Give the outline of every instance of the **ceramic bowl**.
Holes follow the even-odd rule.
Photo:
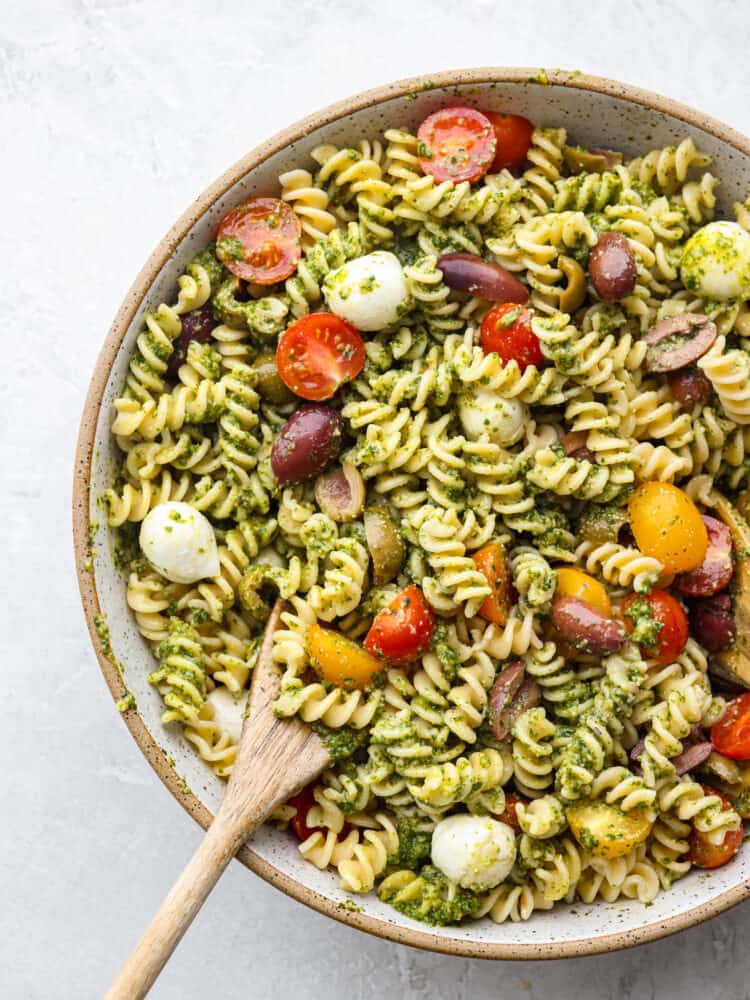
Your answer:
[[[537,122],[566,127],[574,143],[620,149],[631,154],[680,141],[686,134],[712,156],[720,182],[720,211],[724,214],[750,191],[750,140],[728,127],[682,104],[623,84],[573,73],[527,69],[488,68],[454,71],[402,81],[344,100],[285,129],[237,162],[188,208],[151,255],[128,293],[103,344],[86,399],[76,457],[74,501],[74,528],[80,586],[87,620],[102,671],[115,700],[125,692],[118,664],[126,665],[127,684],[136,696],[138,709],[122,716],[139,748],[169,790],[203,828],[208,826],[222,794],[222,784],[174,728],[162,727],[160,697],[146,680],[154,660],[126,605],[124,580],[113,564],[108,528],[101,526],[90,539],[90,522],[106,523],[96,502],[111,479],[118,457],[109,433],[114,398],[118,397],[146,308],[174,297],[176,277],[187,260],[210,240],[223,213],[248,195],[277,193],[277,175],[295,166],[307,166],[311,149],[323,141],[343,145],[395,126],[414,129],[427,114],[455,99],[484,108],[517,112]],[[238,854],[242,864],[290,896],[342,922],[397,942],[458,955],[508,959],[555,958],[603,952],[660,938],[724,911],[750,895],[750,849],[744,849],[729,865],[711,873],[692,873],[648,907],[636,902],[559,905],[551,912],[535,914],[528,923],[494,925],[489,919],[435,930],[405,918],[371,894],[360,898],[361,913],[340,908],[345,896],[334,873],[320,871],[302,859],[292,836],[268,827]]]

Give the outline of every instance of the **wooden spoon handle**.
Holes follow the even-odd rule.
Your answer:
[[[263,819],[261,815],[251,829],[242,828],[237,835],[236,828],[217,817],[190,861],[165,899],[105,996],[105,1000],[139,1000],[146,995],[202,905],[244,840]]]

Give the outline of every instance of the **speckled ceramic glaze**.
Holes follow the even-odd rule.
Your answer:
[[[523,114],[537,122],[565,127],[572,142],[637,152],[676,142],[687,135],[714,158],[714,170],[721,179],[720,208],[723,214],[750,191],[750,140],[718,122],[675,102],[614,82],[561,71],[492,68],[453,71],[399,82],[346,100],[297,123],[256,148],[224,174],[183,215],[158,246],[133,284],[104,342],[86,400],[76,458],[74,498],[74,528],[79,580],[86,616],[103,673],[115,700],[125,693],[121,667],[139,708],[122,716],[139,747],[173,795],[203,827],[208,827],[222,793],[222,784],[180,736],[178,728],[160,725],[161,698],[146,680],[153,663],[151,652],[137,631],[125,599],[125,582],[113,565],[111,538],[97,501],[112,478],[118,461],[109,432],[114,399],[119,395],[146,309],[175,298],[175,279],[188,259],[210,240],[224,211],[250,195],[276,195],[278,174],[295,166],[307,166],[310,149],[323,142],[345,145],[395,126],[414,129],[428,113],[452,101]],[[414,946],[474,957],[514,959],[554,958],[608,951],[658,938],[708,919],[750,896],[750,849],[746,848],[730,864],[712,873],[692,873],[648,907],[638,902],[559,905],[552,912],[535,914],[528,923],[496,925],[487,920],[434,930],[405,918],[371,894],[358,899],[360,913],[340,907],[345,898],[335,874],[320,871],[302,859],[291,836],[266,828],[238,856],[245,865],[284,892],[334,918],[377,935]],[[109,645],[101,642],[102,622],[109,629]],[[89,522],[101,525],[90,541]]]

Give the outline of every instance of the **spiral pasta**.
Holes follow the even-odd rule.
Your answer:
[[[656,587],[670,591],[668,566],[628,541],[628,498],[639,484],[673,483],[704,512],[719,516],[723,497],[744,491],[750,467],[750,305],[739,295],[717,302],[684,282],[685,246],[717,212],[719,179],[690,138],[630,159],[569,145],[566,130],[535,123],[522,172],[490,168],[472,181],[442,177],[427,135],[395,122],[381,135],[313,145],[306,163],[289,162],[279,178],[277,207],[299,258],[274,285],[239,277],[244,243],[224,235],[188,262],[170,294],[146,310],[111,418],[117,460],[101,501],[135,627],[158,661],[149,677],[163,715],[219,779],[232,774],[255,660],[275,601],[282,603],[270,650],[280,681],[274,712],[312,725],[332,755],[316,784],[275,811],[273,822],[301,832],[300,857],[337,878],[344,893],[377,892],[406,916],[439,925],[477,918],[520,922],[563,901],[649,901],[689,872],[692,842],[730,847],[741,819],[704,780],[739,802],[746,795],[738,765],[715,753],[692,775],[680,773],[689,743],[718,721],[728,704],[709,673],[709,654],[692,635],[668,663],[638,644],[657,627],[644,609]],[[149,565],[138,532],[152,512],[172,501],[190,505],[215,539],[219,572],[203,578]],[[693,403],[672,374],[652,370],[651,325],[687,313],[706,314],[720,334],[696,366],[710,384]],[[633,635],[610,631],[615,653],[593,654],[589,642],[565,635],[558,600],[578,593],[579,583],[602,614],[623,620],[623,598]],[[633,288],[616,301],[605,301],[589,260],[604,233],[629,249],[636,273]],[[306,438],[308,403],[335,428],[331,452]],[[492,267],[463,281],[445,255],[459,253],[502,267],[525,291]],[[274,212],[255,263],[261,273],[277,248]],[[337,302],[334,270],[362,275]],[[451,829],[457,858],[441,858],[440,838]],[[733,207],[739,226],[750,232],[749,200]],[[392,278],[375,279],[374,250]]]

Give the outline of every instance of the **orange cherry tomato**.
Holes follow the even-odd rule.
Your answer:
[[[628,503],[631,526],[638,547],[642,553],[660,561],[667,573],[680,573],[695,569],[704,561],[708,546],[708,536],[706,527],[695,504],[683,491],[671,484],[659,482],[646,482],[638,486]]]
[[[306,643],[312,669],[323,681],[350,690],[367,688],[373,677],[383,669],[384,664],[373,656],[359,645],[338,632],[313,624],[308,628]]]
[[[512,583],[503,548],[497,543],[491,542],[472,554],[472,558],[478,570],[485,578],[492,591],[479,608],[478,615],[488,621],[501,626],[506,625],[512,604]]]
[[[480,336],[481,347],[485,353],[497,353],[504,364],[516,361],[521,372],[531,365],[541,367],[545,361],[539,340],[531,328],[531,322],[533,314],[531,310],[513,303],[503,303],[492,308],[486,315],[481,325]]]
[[[662,664],[673,663],[685,647],[688,639],[689,627],[687,616],[680,602],[671,595],[661,590],[654,590],[649,595],[632,594],[625,598],[622,605],[622,615],[627,633],[631,635],[636,627],[637,612],[641,607],[649,619],[653,619],[654,645],[641,644],[640,648],[646,658],[653,659]],[[629,615],[631,609],[634,613]]]
[[[711,730],[710,739],[717,751],[725,756],[738,760],[750,760],[750,692],[730,700],[724,713]]]
[[[276,363],[280,377],[292,392],[306,400],[319,401],[330,399],[341,385],[352,380],[362,371],[365,361],[365,347],[362,338],[353,326],[334,314],[321,312],[304,316],[294,322],[280,337],[276,352]]]
[[[495,158],[491,169],[493,173],[498,172],[504,168],[518,169],[523,163],[530,147],[534,125],[527,118],[514,114],[503,115],[497,112],[485,111],[485,116],[490,120],[496,137],[497,145]]]
[[[287,277],[294,271],[301,254],[301,230],[299,221],[288,203],[276,198],[255,198],[244,202],[228,212],[219,223],[217,234],[216,255],[228,269],[239,278],[262,285],[273,284]]]
[[[555,593],[555,597],[571,597],[576,598],[590,605],[607,617],[611,616],[612,609],[609,596],[603,585],[589,574],[572,567],[565,566],[557,568],[557,583]]]
[[[743,841],[743,829],[741,825],[738,830],[728,830],[719,846],[712,844],[708,839],[708,835],[694,828],[691,832],[689,839],[689,860],[697,867],[705,869],[711,869],[719,867],[727,863],[739,850]],[[733,808],[730,801],[713,787],[702,785],[704,792],[708,795],[716,795],[722,800],[722,812]]]
[[[406,665],[414,661],[430,646],[435,626],[435,615],[419,587],[411,584],[377,614],[365,640],[365,649],[373,656],[383,659],[394,665]]]
[[[497,142],[492,124],[482,112],[468,107],[447,107],[439,110],[430,115],[422,122],[417,133],[419,162],[424,173],[430,175],[439,183],[446,181],[457,183],[463,181],[475,182],[488,172],[495,157]]]

